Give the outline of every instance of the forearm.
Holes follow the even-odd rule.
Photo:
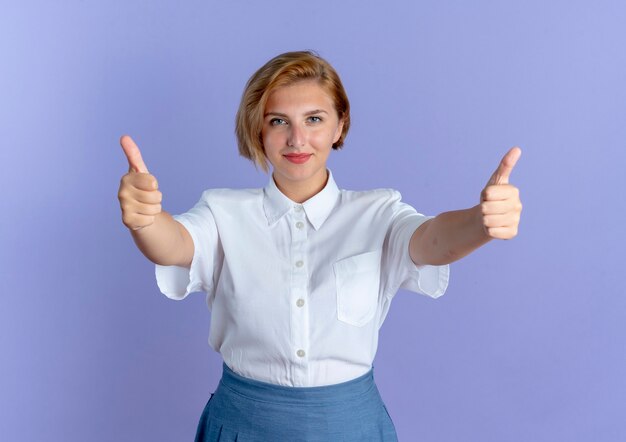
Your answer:
[[[480,205],[468,209],[446,212],[442,213],[426,222],[415,231],[410,242],[410,254],[413,261],[418,265],[441,265],[451,263],[462,258],[486,243],[491,239],[484,229]]]
[[[155,264],[189,266],[185,259],[184,252],[189,246],[186,242],[182,231],[183,227],[176,221],[172,217],[169,213],[163,211],[155,216],[154,223],[138,230],[130,230],[132,236],[137,246],[146,257]]]

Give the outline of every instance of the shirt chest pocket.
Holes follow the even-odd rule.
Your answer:
[[[374,317],[377,310],[380,279],[380,271],[382,250],[364,253],[340,260],[333,264],[336,283],[337,319],[353,326],[363,326]]]

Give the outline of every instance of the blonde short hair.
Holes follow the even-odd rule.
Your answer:
[[[338,74],[330,64],[312,51],[297,51],[280,54],[269,61],[253,74],[246,84],[236,118],[236,133],[240,155],[251,160],[267,172],[268,164],[262,141],[262,132],[265,107],[270,94],[277,88],[289,85],[304,80],[315,80],[329,95],[332,99],[339,118],[343,123],[343,128],[339,140],[332,145],[333,149],[338,149],[342,146],[350,126],[350,107],[347,95]]]

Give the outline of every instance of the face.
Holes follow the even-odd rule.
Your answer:
[[[262,136],[266,157],[273,167],[273,175],[277,185],[288,197],[290,193],[315,193],[323,188],[327,178],[326,169],[326,161],[334,143],[340,138],[344,121],[340,121],[331,98],[316,81],[306,80],[291,85],[278,88],[270,94],[265,109]]]

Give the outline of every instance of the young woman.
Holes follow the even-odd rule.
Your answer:
[[[356,191],[340,190],[326,164],[330,152],[341,147],[351,124],[349,102],[337,72],[324,60],[311,52],[292,52],[279,55],[260,68],[247,83],[235,122],[240,154],[272,174],[263,189],[212,189],[204,191],[198,203],[186,213],[172,217],[162,209],[156,178],[148,172],[137,146],[128,135],[120,139],[129,163],[129,171],[121,180],[119,195],[123,220],[140,250],[156,265],[156,279],[161,292],[173,299],[183,299],[192,291],[205,291],[211,316],[209,343],[224,358],[222,378],[203,411],[196,434],[196,441],[397,441],[396,432],[374,382],[372,363],[377,350],[378,334],[396,292],[402,288],[434,297],[442,296],[448,284],[449,265],[494,238],[507,239],[516,236],[521,210],[518,190],[507,181],[521,151],[516,146],[507,153],[481,193],[480,205],[427,218],[402,201],[399,192],[389,189]]]

